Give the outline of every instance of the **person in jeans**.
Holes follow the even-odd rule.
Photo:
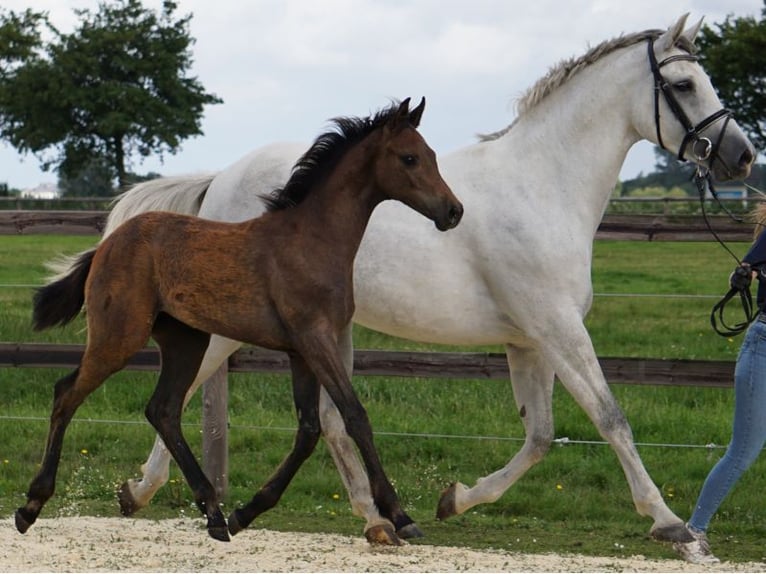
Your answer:
[[[761,311],[756,319],[748,328],[737,359],[734,378],[735,398],[732,437],[724,455],[711,470],[704,483],[687,526],[695,540],[687,543],[676,543],[675,548],[682,557],[690,562],[701,564],[712,564],[720,562],[711,551],[706,534],[709,523],[723,501],[742,475],[758,457],[766,441],[766,310],[766,233],[762,233],[766,219],[766,204],[759,204],[753,213],[756,222],[755,239],[751,247],[729,279],[731,286],[738,289],[749,289],[752,277],[758,279],[757,305]]]

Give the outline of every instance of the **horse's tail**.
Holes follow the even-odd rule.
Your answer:
[[[36,290],[34,297],[33,318],[33,328],[37,331],[58,325],[62,326],[68,323],[77,316],[84,303],[84,293],[85,283],[88,276],[96,249],[94,248],[79,255],[68,274]]]
[[[201,174],[158,178],[137,184],[118,196],[112,204],[103,235],[107,236],[122,223],[134,216],[149,211],[165,211],[191,215],[197,215],[208,188],[216,174]]]
[[[197,216],[208,187],[216,174],[194,175],[158,178],[137,184],[116,197],[111,206],[111,210],[107,219],[102,238],[107,236],[123,223],[134,216],[149,211],[166,211]],[[78,261],[79,255],[61,256],[46,263],[46,267],[53,273],[46,279],[50,282],[54,282],[68,275]]]

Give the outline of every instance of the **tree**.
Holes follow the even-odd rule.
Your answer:
[[[72,34],[61,33],[49,21],[45,14],[28,10],[21,14],[0,12],[0,136],[21,152],[32,152],[41,160],[43,169],[55,168],[62,179],[73,180],[83,171],[95,165],[110,169],[122,187],[127,183],[131,157],[178,152],[183,139],[202,134],[200,123],[204,106],[223,102],[217,96],[205,92],[199,80],[185,76],[192,63],[190,48],[194,41],[189,34],[190,15],[175,19],[176,2],[165,0],[159,14],[143,7],[140,0],[116,0],[112,3],[100,3],[96,12],[85,9],[75,11],[81,22]],[[40,26],[47,28],[53,39],[45,44],[41,39]]]
[[[738,123],[746,132],[757,149],[763,149],[766,141],[766,5],[762,11],[760,20],[750,17],[735,18],[729,14],[723,23],[714,25],[716,29],[705,25],[697,39],[697,43],[700,48],[700,60],[715,86],[725,107],[732,110]]]

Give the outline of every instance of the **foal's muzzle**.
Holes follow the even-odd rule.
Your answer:
[[[446,231],[457,226],[461,220],[463,215],[463,208],[462,204],[458,203],[449,208],[445,218],[440,218],[434,221],[436,226],[439,231]]]

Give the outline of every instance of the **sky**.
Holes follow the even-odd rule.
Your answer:
[[[185,140],[177,154],[133,160],[130,171],[171,175],[220,171],[256,147],[279,141],[310,142],[328,126],[328,119],[339,116],[367,116],[396,99],[426,97],[427,103],[420,131],[439,155],[475,143],[477,134],[492,132],[507,126],[515,117],[515,100],[551,67],[564,59],[582,55],[589,47],[621,34],[668,27],[684,13],[690,13],[689,24],[703,17],[708,25],[723,22],[726,16],[760,16],[763,0],[552,0],[177,0],[176,17],[192,13],[190,28],[194,63],[189,73],[225,102],[205,108],[201,126],[204,135]],[[20,190],[57,181],[55,173],[40,171],[40,161],[32,154],[20,155],[6,142],[0,142],[0,181]],[[48,12],[52,22],[64,33],[76,28],[75,8],[97,10],[98,0],[3,0],[2,7],[19,12],[29,7]],[[620,174],[623,180],[653,171],[655,159],[652,145],[643,141],[632,148]],[[144,7],[160,9],[162,0],[143,0]]]

